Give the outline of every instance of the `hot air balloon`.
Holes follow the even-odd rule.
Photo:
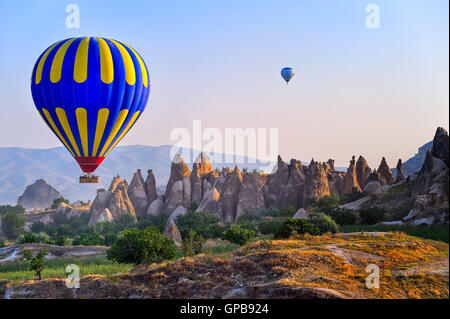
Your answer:
[[[38,59],[32,72],[31,85],[32,96],[37,110],[46,124],[75,159],[84,173],[80,178],[80,183],[98,182],[98,177],[92,174],[105,158],[135,124],[142,114],[149,98],[150,86],[148,70],[142,58],[135,50],[124,43],[115,40],[97,37],[82,37],[63,40],[52,45],[44,51]]]
[[[291,80],[295,73],[294,69],[293,69],[289,67],[286,67],[281,70],[281,75],[286,82],[288,84],[290,80]]]

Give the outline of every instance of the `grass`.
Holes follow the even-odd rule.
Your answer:
[[[437,226],[419,226],[397,225],[347,225],[340,227],[340,232],[347,233],[364,231],[367,232],[373,231],[390,232],[390,231],[395,232],[397,231],[406,233],[408,235],[428,239],[441,241],[449,244],[449,228],[447,225]]]
[[[128,271],[134,266],[130,264],[122,264],[110,261],[104,257],[92,257],[88,258],[68,259],[63,258],[51,259],[45,261],[45,268],[42,273],[42,278],[66,278],[65,269],[68,264],[76,264],[80,269],[80,276],[93,275],[95,274],[107,276]],[[33,272],[29,270],[29,262],[21,261],[19,262],[9,262],[0,264],[0,280],[5,280],[16,281],[36,279],[37,276]]]

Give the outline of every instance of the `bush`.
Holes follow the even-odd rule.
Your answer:
[[[256,232],[255,231],[246,229],[237,224],[233,224],[231,227],[226,230],[223,234],[223,239],[238,244],[242,246],[251,240],[256,236]]]
[[[218,230],[216,226],[212,226],[219,222],[219,218],[215,215],[207,212],[196,212],[189,209],[186,214],[180,215],[176,217],[176,223],[178,227],[183,238],[188,236],[190,230],[193,230],[204,238],[213,238],[215,234],[214,230]]]
[[[329,216],[325,214],[322,213],[317,216],[313,216],[311,219],[311,223],[317,226],[321,234],[328,233],[328,232],[335,233],[339,230],[339,228],[335,221]]]
[[[344,204],[355,201],[365,196],[365,194],[361,192],[355,187],[353,185],[351,194],[347,194],[343,195],[340,199],[340,204]]]
[[[160,213],[156,215],[152,215],[148,217],[148,221],[149,221],[151,225],[155,226],[160,232],[163,232],[165,226],[169,217],[169,215],[164,212],[160,212]]]
[[[41,280],[41,274],[45,267],[44,260],[45,262],[45,256],[47,255],[47,251],[45,247],[38,252],[36,256],[33,257],[32,252],[29,250],[24,250],[23,254],[25,259],[29,261],[30,261],[30,270],[35,272],[38,276],[38,279]]]
[[[3,234],[9,239],[16,239],[19,235],[23,233],[24,228],[25,224],[25,220],[23,218],[19,217],[17,213],[13,212],[9,212],[5,214],[4,214],[1,221],[2,221],[1,226]]]
[[[145,262],[157,262],[175,257],[176,249],[173,240],[162,236],[162,235],[156,228],[151,226],[141,231],[135,228],[131,229],[127,229],[123,232],[123,236],[118,238],[107,252],[108,259],[123,263],[128,263],[139,264]]]
[[[335,208],[330,215],[335,221],[338,225],[342,226],[343,225],[350,225],[355,224],[357,219],[357,215],[352,211],[348,209],[342,208]]]
[[[259,210],[257,215],[260,217],[281,217],[281,211],[278,209],[272,206],[268,207],[270,208],[266,208]]]
[[[196,234],[195,231],[191,230],[188,235],[188,237],[183,239],[182,247],[183,253],[185,257],[197,255],[197,254],[201,253],[203,246],[205,242],[204,238],[200,235]]]
[[[360,211],[360,223],[366,225],[372,225],[385,220],[385,216],[386,212],[385,210],[377,207],[369,207],[371,208],[364,209]]]
[[[0,205],[0,215],[3,215],[7,213],[11,213],[21,214],[25,213],[25,208],[20,205],[13,206],[9,205]]]
[[[53,202],[51,206],[52,209],[56,209],[59,205],[59,204],[65,202],[63,203],[69,204],[69,200],[68,200],[61,196],[62,197],[59,197],[53,200]]]
[[[61,246],[65,246],[69,244],[69,240],[67,236],[59,235],[61,236],[57,236],[56,239],[52,242],[56,245]]]
[[[245,229],[251,230],[256,232],[257,231],[256,227],[251,221],[245,220],[241,220],[234,223],[240,226]]]
[[[46,224],[41,221],[40,221],[33,223],[30,229],[32,232],[36,233],[45,232],[46,228],[47,228]]]
[[[0,248],[4,248],[5,246],[5,244],[3,240],[0,240]]]
[[[280,228],[274,235],[275,238],[280,239],[286,239],[293,235],[294,233],[299,234],[305,234],[307,233],[313,235],[320,235],[320,229],[314,224],[304,219],[300,219],[286,218],[283,222]]]
[[[104,235],[104,245],[107,246],[111,246],[116,241],[118,237],[117,233],[108,233]]]
[[[20,244],[31,243],[36,243],[40,242],[38,237],[39,236],[32,232],[26,232],[18,238],[17,242]]]
[[[71,243],[74,245],[78,245],[93,246],[102,245],[104,241],[103,240],[98,233],[94,232],[91,232],[86,234],[86,233],[81,234]]]
[[[280,229],[283,223],[283,222],[277,219],[269,218],[264,218],[257,223],[257,229],[261,234],[265,234],[265,235],[269,234],[273,234],[277,233]]]
[[[314,204],[319,210],[327,214],[331,214],[336,207],[338,207],[340,200],[339,196],[333,194],[329,196],[328,195],[321,198],[315,201]]]

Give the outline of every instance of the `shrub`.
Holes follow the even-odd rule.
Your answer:
[[[368,225],[372,225],[385,220],[385,210],[377,207],[369,207],[371,208],[364,209],[360,211],[360,223],[363,224]]]
[[[30,229],[32,232],[37,233],[44,232],[46,230],[47,226],[42,221],[38,221],[38,222],[33,223]]]
[[[335,208],[330,215],[336,222],[339,225],[350,225],[355,224],[357,219],[357,215],[352,211],[348,209],[342,208]]]
[[[312,235],[319,235],[320,231],[318,227],[310,222],[304,219],[300,219],[286,218],[283,222],[280,228],[274,235],[275,238],[280,239],[286,239],[295,233],[300,234],[304,234],[308,233]]]
[[[270,208],[266,208],[259,210],[257,215],[260,217],[280,217],[281,215],[281,211],[278,209],[272,206],[268,207]]]
[[[131,225],[135,223],[135,217],[131,214],[127,212],[123,212],[121,215],[120,219],[120,223],[125,226],[127,226]]]
[[[38,237],[39,236],[32,232],[25,232],[24,234],[19,237],[18,242],[19,244],[32,243],[36,243],[40,242]]]
[[[109,246],[113,245],[113,243],[117,240],[118,236],[117,233],[108,233],[104,235],[104,245]]]
[[[141,231],[135,228],[131,229],[127,229],[123,232],[123,236],[118,238],[107,252],[107,258],[122,263],[130,263],[139,264],[145,262],[157,262],[175,257],[176,249],[173,240],[162,236],[162,235],[156,228],[151,226]]]
[[[204,238],[213,238],[214,234],[214,227],[212,229],[211,227],[219,222],[219,218],[215,215],[207,212],[197,212],[189,210],[185,214],[177,216],[176,223],[178,227],[183,238],[188,236],[190,230],[193,230]]]
[[[265,234],[273,234],[277,233],[280,229],[283,223],[283,222],[277,219],[269,218],[264,218],[257,223],[257,229],[260,233]]]
[[[152,225],[156,227],[160,232],[163,232],[165,226],[169,217],[169,215],[164,212],[160,212],[160,213],[156,215],[152,215],[148,217],[148,221],[150,222],[150,225]]]
[[[91,233],[84,233],[79,235],[72,243],[74,245],[80,245],[91,246],[102,245],[104,241],[103,240],[98,233],[94,232],[89,232]]]
[[[25,213],[25,208],[20,205],[13,206],[9,205],[0,205],[0,215],[3,215],[7,213],[11,213],[21,214]]]
[[[59,197],[53,200],[53,202],[51,206],[52,209],[56,209],[59,205],[59,204],[65,202],[63,203],[69,204],[69,200],[68,200],[61,196],[62,197]]]
[[[41,280],[41,274],[45,267],[44,260],[45,262],[45,256],[47,255],[47,251],[46,248],[40,249],[36,256],[33,257],[32,253],[31,251],[26,249],[23,253],[24,257],[26,260],[30,261],[30,270],[35,272],[38,276],[38,279]]]
[[[355,201],[365,196],[365,194],[360,191],[355,187],[353,185],[352,190],[353,191],[349,194],[346,194],[341,197],[339,203],[342,204],[348,203],[354,201]]]
[[[59,237],[58,235],[54,241],[54,244],[60,246],[65,246],[69,244],[69,240],[67,236],[61,235]]]
[[[245,229],[251,230],[256,232],[257,231],[256,227],[251,221],[245,220],[241,220],[234,223],[240,226]]]
[[[197,254],[201,253],[203,246],[205,242],[204,238],[200,235],[196,234],[195,231],[191,230],[186,238],[183,239],[182,247],[183,253],[185,257],[197,255]]]
[[[315,201],[314,205],[321,211],[326,213],[327,214],[331,214],[333,210],[337,207],[339,206],[340,200],[339,196],[338,196],[334,194],[328,196],[328,195],[321,198]]]
[[[242,246],[251,240],[256,236],[256,232],[255,231],[246,229],[237,224],[233,224],[231,227],[226,230],[223,234],[223,239],[238,244]]]
[[[5,244],[3,240],[0,240],[0,248],[4,248],[5,246]]]
[[[1,226],[3,234],[9,239],[14,239],[18,237],[23,232],[25,224],[25,220],[23,218],[19,217],[17,213],[13,212],[9,212],[5,214],[4,214],[1,221],[2,221]]]
[[[311,223],[317,226],[321,234],[329,232],[334,233],[336,233],[339,229],[339,228],[335,221],[329,216],[325,214],[322,213],[320,214],[311,218]]]

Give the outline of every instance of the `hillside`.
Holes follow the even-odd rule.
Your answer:
[[[215,255],[203,254],[190,258],[185,258],[160,264],[142,265],[126,273],[107,277],[98,275],[82,277],[80,289],[74,290],[66,288],[64,279],[45,279],[39,282],[33,281],[23,282],[5,289],[10,298],[211,298],[449,298],[448,281],[448,244],[416,238],[397,233],[353,233],[349,234],[324,235],[315,237],[307,236],[293,238],[289,240],[259,241],[228,254]],[[366,266],[375,263],[380,269],[380,288],[366,288]]]

